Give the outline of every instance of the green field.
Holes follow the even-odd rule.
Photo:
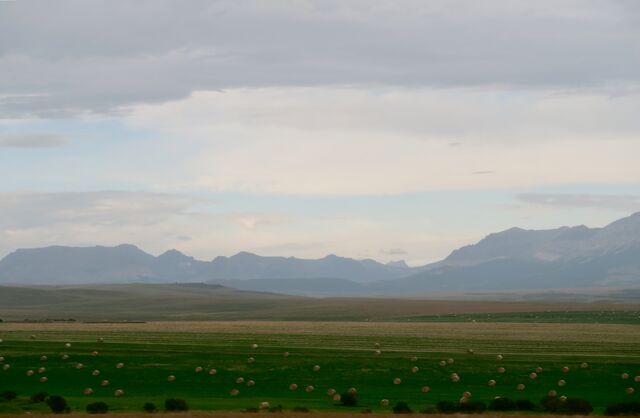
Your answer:
[[[113,411],[138,412],[146,401],[162,407],[165,398],[184,398],[194,410],[239,410],[256,407],[263,401],[289,409],[299,406],[315,410],[353,411],[332,400],[326,393],[331,387],[341,393],[352,387],[357,388],[359,396],[357,411],[367,408],[380,412],[379,400],[405,401],[416,410],[432,407],[440,400],[457,401],[465,390],[471,392],[474,400],[487,402],[497,396],[537,401],[553,388],[563,395],[588,399],[600,413],[608,403],[638,400],[640,384],[633,380],[640,372],[640,327],[632,325],[457,323],[174,322],[137,324],[0,324],[0,354],[11,369],[0,371],[0,391],[15,390],[20,397],[12,402],[0,401],[0,412],[45,411],[46,406],[27,402],[29,396],[41,391],[65,396],[74,410],[84,410],[86,404],[100,400],[107,402]],[[544,368],[535,380],[528,377],[538,366]],[[453,358],[455,363],[441,367],[438,362]],[[458,383],[451,382],[450,375],[455,372],[461,377]],[[116,389],[124,390],[124,397],[113,396]],[[91,397],[83,394],[84,388],[93,388]],[[625,394],[628,387],[635,387],[635,395]],[[377,356],[373,346],[380,343],[381,354]],[[487,386],[488,379],[496,379],[496,387]],[[316,390],[308,394],[304,388],[312,384]],[[559,379],[566,380],[566,387],[557,387]],[[291,383],[298,384],[298,391],[288,389]],[[100,387],[100,381],[107,379],[109,387]],[[520,382],[526,386],[522,392],[515,388]],[[429,393],[421,393],[422,386],[430,386]],[[231,389],[239,389],[238,396],[230,396]],[[218,371],[214,377],[206,372],[212,368]],[[561,371],[563,365],[571,368],[567,374]],[[39,367],[47,368],[43,374],[36,373]],[[248,380],[255,380],[255,386],[247,387]],[[35,370],[34,376],[26,376],[27,370]],[[503,374],[497,372],[498,366],[507,369]],[[196,373],[195,367],[204,367],[204,372]],[[392,382],[397,377],[403,381],[397,385]],[[589,363],[587,368],[579,368],[582,362]],[[91,375],[94,370],[100,370],[100,376]],[[175,381],[168,382],[169,375],[176,376]],[[496,354],[503,354],[503,360],[497,360]],[[42,375],[49,380],[40,384]],[[235,383],[242,376],[245,383]],[[74,368],[80,362],[85,368]],[[628,379],[620,378],[626,371]]]

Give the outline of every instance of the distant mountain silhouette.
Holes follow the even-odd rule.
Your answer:
[[[409,267],[402,261],[383,264],[370,259],[358,260],[330,255],[320,259],[302,259],[291,257],[265,257],[243,251],[231,257],[217,257],[211,261],[200,261],[172,249],[155,258],[131,244],[113,247],[51,247],[17,250],[0,261],[0,283],[27,285],[40,284],[146,283],[205,282],[222,284],[240,289],[311,295],[370,295],[409,294],[417,292],[486,291],[555,288],[640,287],[640,212],[601,228],[589,228],[583,225],[546,230],[528,230],[513,228],[489,235],[477,243],[457,249],[442,261],[420,267]]]

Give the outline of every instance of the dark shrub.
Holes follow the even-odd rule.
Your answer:
[[[398,401],[393,407],[392,409],[395,414],[409,414],[413,412],[412,410],[406,402],[402,401]]]
[[[272,407],[270,407],[268,411],[270,412],[279,413],[277,412],[282,412],[284,408],[282,408],[284,407],[280,404],[277,405]]]
[[[16,398],[17,397],[17,393],[14,391],[8,390],[1,393],[0,394],[0,398],[7,401],[10,401]]]
[[[31,402],[36,403],[40,403],[45,401],[48,396],[48,393],[46,392],[38,392],[30,397]]]
[[[103,414],[107,413],[109,409],[108,405],[104,402],[93,402],[95,403],[91,403],[86,406],[86,411],[90,414]]]
[[[492,400],[488,407],[489,410],[496,411],[508,411],[516,409],[516,403],[508,398],[504,397],[499,397]]]
[[[185,400],[176,398],[165,399],[165,410],[168,411],[188,411],[189,409],[187,402]]]
[[[459,405],[459,409],[461,412],[470,413],[482,413],[486,411],[487,407],[483,402],[479,401],[466,401],[468,402],[464,402]]]
[[[436,404],[436,408],[438,412],[448,414],[457,412],[459,406],[455,403],[450,401],[440,401]]]
[[[247,408],[243,410],[243,412],[248,413],[258,413],[259,411],[259,409],[254,407],[250,407],[252,408]]]
[[[520,399],[515,401],[515,405],[516,409],[523,411],[530,411],[535,409],[535,404],[531,401],[527,399]]]
[[[605,410],[604,414],[609,416],[622,415],[640,415],[640,402],[626,402],[624,403],[619,403],[608,405]]]
[[[46,398],[46,403],[49,407],[53,413],[58,414],[71,411],[65,399],[61,396],[53,395]]]
[[[345,406],[352,407],[357,405],[357,393],[347,392],[341,395],[341,400],[340,400],[343,406]]]
[[[369,408],[366,408],[361,411],[362,414],[369,414],[373,413],[373,410]]]
[[[439,412],[434,408],[432,407],[428,407],[420,411],[421,414],[435,414]]]
[[[293,408],[294,413],[295,412],[304,413],[310,412],[310,410],[308,408],[299,406],[297,406]]]
[[[564,401],[555,397],[546,397],[541,400],[542,407],[545,411],[549,412],[572,415],[573,414],[587,415],[593,411],[593,408],[589,401],[578,398],[568,398]]]
[[[149,413],[152,413],[157,411],[157,409],[156,405],[150,402],[148,402],[143,405],[143,410]]]

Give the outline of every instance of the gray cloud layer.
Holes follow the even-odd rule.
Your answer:
[[[526,203],[539,205],[574,208],[587,208],[604,209],[608,210],[612,209],[632,213],[640,210],[640,196],[634,195],[615,195],[607,194],[603,195],[587,194],[554,194],[533,193],[529,194],[520,194],[516,196],[518,200]]]
[[[69,141],[63,136],[54,134],[34,133],[28,133],[24,134],[0,134],[0,148],[50,148],[59,147],[64,145]]]
[[[54,2],[0,2],[0,103],[0,117],[39,116],[65,116],[81,112],[111,112],[136,103],[153,103],[183,97],[194,90],[249,86],[345,84],[368,84],[438,86],[528,85],[574,88],[589,85],[638,83],[640,79],[640,3],[633,1],[497,1],[339,0],[290,2],[253,0],[172,2],[168,0],[127,2],[65,0]]]

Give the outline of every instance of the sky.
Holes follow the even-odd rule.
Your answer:
[[[0,0],[0,258],[16,249],[57,245],[79,246],[133,244],[155,255],[174,248],[204,260],[241,251],[315,259],[330,254],[387,261],[404,259],[412,266],[439,260],[458,247],[475,242],[490,233],[514,227],[541,229],[583,224],[596,228],[640,210],[640,2],[633,0],[302,0],[138,1],[60,0],[55,2]]]

